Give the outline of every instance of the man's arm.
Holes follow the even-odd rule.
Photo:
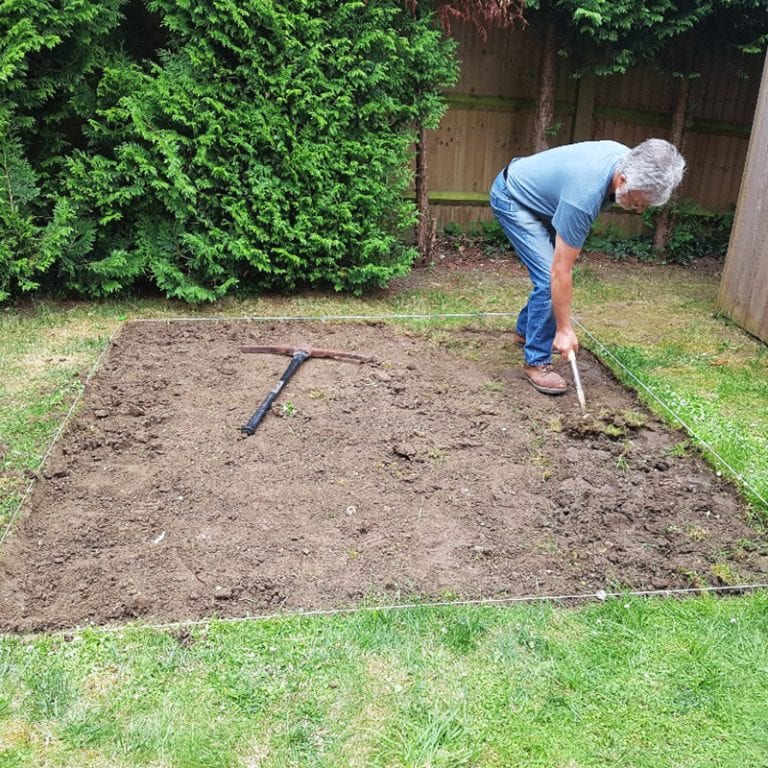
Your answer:
[[[551,294],[557,330],[552,348],[557,351],[566,359],[570,350],[578,351],[579,343],[571,323],[572,281],[572,269],[581,249],[568,245],[558,234],[556,237],[554,255],[551,272]]]

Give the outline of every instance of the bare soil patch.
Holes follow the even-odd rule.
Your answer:
[[[535,393],[519,371],[522,354],[502,331],[470,328],[419,333],[379,323],[223,321],[136,322],[124,326],[85,395],[82,409],[50,457],[0,559],[0,631],[30,631],[141,619],[162,621],[350,606],[362,600],[579,594],[619,588],[661,589],[766,579],[768,560],[765,541],[746,523],[746,507],[735,491],[701,460],[678,450],[685,437],[654,418],[585,351],[579,359],[591,417],[581,417],[574,392],[555,399]],[[280,378],[290,359],[281,355],[240,353],[243,344],[308,344],[374,356],[372,363],[311,359],[303,364],[253,437],[238,430]]]

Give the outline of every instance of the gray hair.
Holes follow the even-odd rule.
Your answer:
[[[673,144],[661,139],[650,138],[636,146],[617,163],[616,170],[625,177],[627,190],[640,192],[646,199],[649,206],[660,206],[666,203],[674,190],[682,180],[686,164],[684,159]]]

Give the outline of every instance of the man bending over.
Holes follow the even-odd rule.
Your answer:
[[[496,217],[530,276],[533,288],[517,319],[515,341],[524,346],[524,373],[537,390],[546,394],[562,394],[567,388],[566,382],[551,366],[553,349],[566,358],[570,350],[578,351],[579,343],[571,322],[572,268],[598,214],[615,203],[625,209],[642,213],[647,207],[664,205],[684,176],[685,161],[673,145],[661,139],[648,139],[632,149],[618,142],[607,140],[583,142],[550,149],[530,156],[513,159],[494,181],[490,194],[490,203]]]

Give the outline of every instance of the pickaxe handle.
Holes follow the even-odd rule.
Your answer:
[[[248,436],[253,435],[258,426],[285,385],[292,377],[300,366],[311,354],[305,350],[298,350],[293,353],[291,361],[278,382],[265,399],[247,423],[241,427],[241,431]]]
[[[309,356],[317,358],[326,358],[351,361],[368,362],[372,362],[374,358],[361,354],[337,350],[317,348],[310,345],[304,345],[300,347],[294,347],[283,345],[250,345],[240,347],[240,352],[245,353],[267,353],[288,355],[292,356],[299,351],[304,351]]]
[[[586,404],[584,392],[574,350],[572,348],[568,353],[567,358],[570,364],[575,385],[579,404],[582,412],[586,411]]]

